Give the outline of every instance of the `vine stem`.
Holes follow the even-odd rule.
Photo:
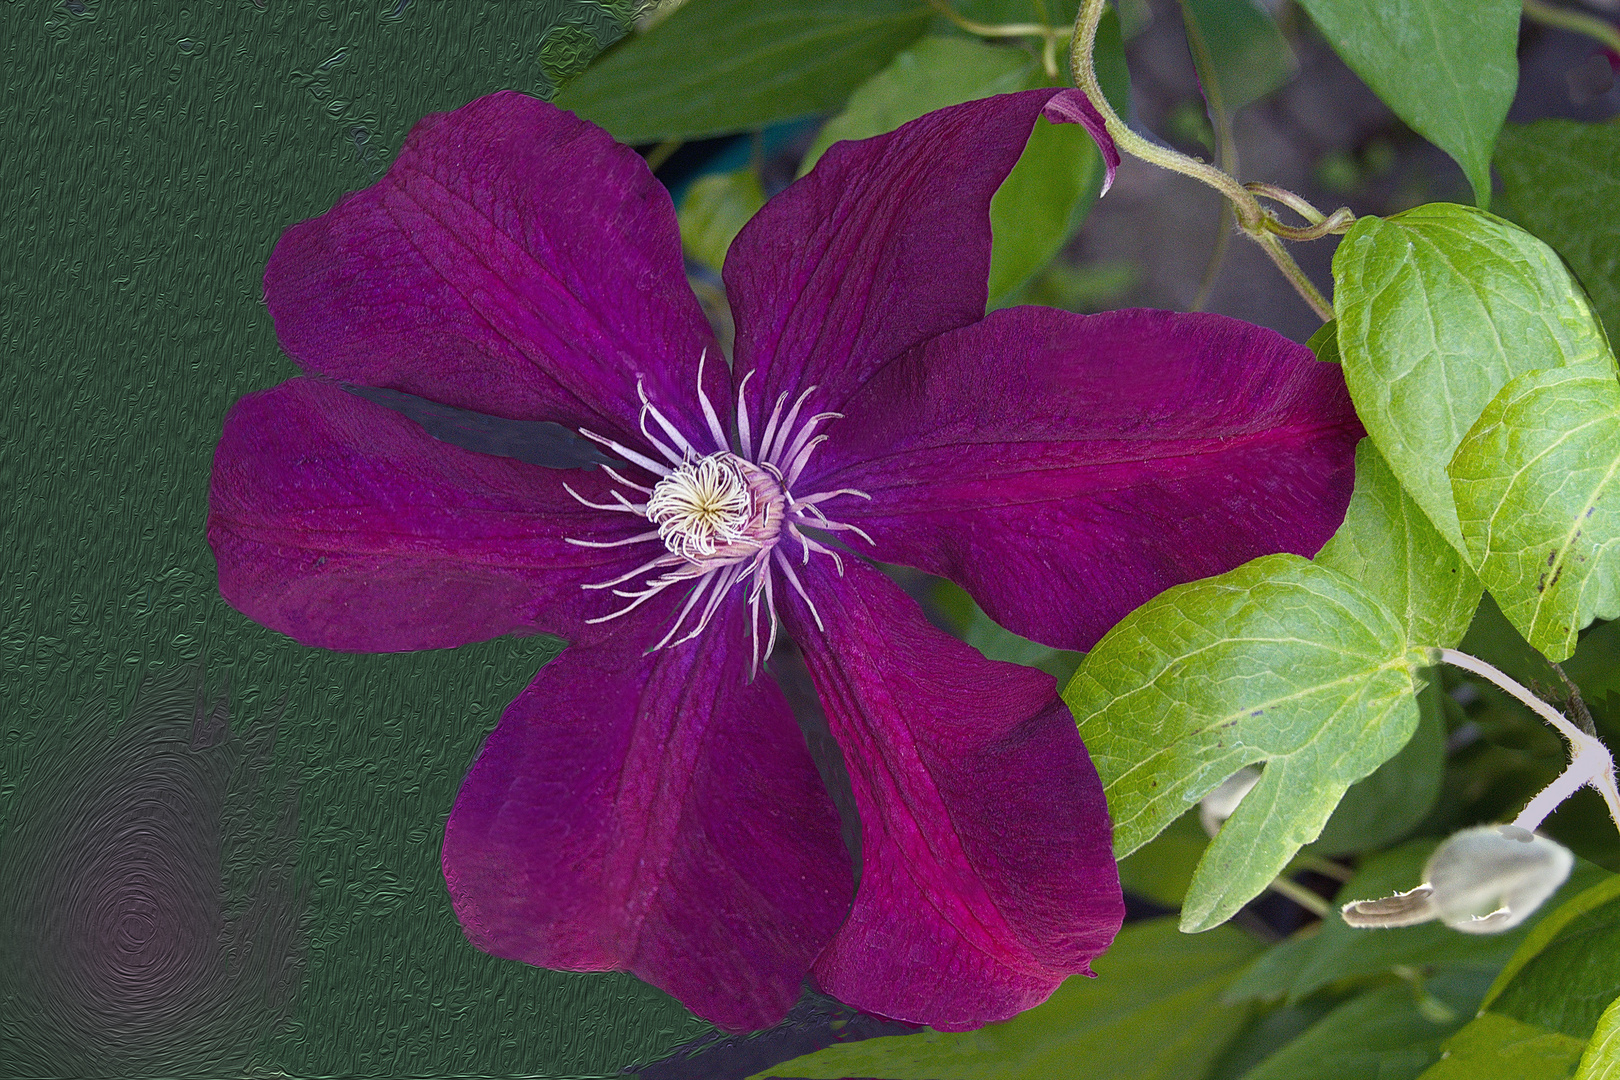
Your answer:
[[[1254,193],[1222,169],[1167,147],[1158,146],[1131,130],[1112,108],[1103,93],[1096,74],[1093,54],[1097,32],[1107,0],[1083,0],[1076,16],[1070,51],[1071,77],[1102,117],[1107,131],[1118,148],[1152,164],[1186,175],[1216,189],[1229,201],[1240,228],[1257,243],[1304,300],[1324,322],[1333,318],[1332,307],[1281,243],[1273,228],[1280,223],[1260,205]],[[1312,213],[1320,220],[1324,217],[1312,209]]]
[[[1538,0],[1523,0],[1524,15],[1533,21],[1582,34],[1596,40],[1615,53],[1620,53],[1620,28],[1597,16],[1564,8]]]
[[[1617,788],[1612,756],[1606,746],[1594,736],[1583,731],[1546,702],[1494,666],[1473,656],[1449,648],[1434,649],[1437,659],[1485,678],[1529,707],[1559,732],[1570,745],[1570,762],[1565,771],[1541,792],[1536,795],[1512,823],[1512,827],[1534,832],[1558,806],[1581,787],[1589,784],[1599,792],[1607,804],[1613,822],[1620,830],[1620,792]]]

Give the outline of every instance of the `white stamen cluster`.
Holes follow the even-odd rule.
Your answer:
[[[658,527],[659,535],[669,550],[694,562],[714,554],[718,545],[729,545],[745,539],[747,526],[753,514],[754,507],[747,480],[728,454],[722,453],[683,463],[668,477],[656,484],[647,502],[646,517]]]
[[[643,497],[641,502],[615,490],[612,503],[592,503],[568,488],[575,499],[589,508],[633,514],[655,527],[608,543],[569,538],[571,544],[606,549],[660,540],[663,551],[624,575],[583,588],[608,589],[631,603],[590,623],[604,623],[630,612],[665,589],[683,582],[696,582],[669,632],[653,648],[658,649],[693,639],[708,625],[731,587],[747,579],[755,671],[774,646],[777,631],[773,566],[806,604],[819,628],[822,618],[803,587],[782,542],[787,537],[797,543],[803,565],[814,551],[832,558],[840,576],[844,570],[839,553],[805,534],[803,528],[853,532],[872,543],[864,530],[828,519],[820,504],[844,496],[871,498],[864,492],[842,488],[796,497],[791,490],[826,434],[814,434],[817,426],[842,414],[821,412],[799,421],[803,406],[817,387],[808,387],[784,413],[788,393],[778,396],[755,451],[745,398],[750,372],[739,387],[735,411],[736,441],[729,438],[701,384],[706,353],[698,364],[698,400],[718,452],[701,454],[670,420],[653,405],[638,382],[642,406],[638,427],[653,452],[648,455],[582,428],[581,433],[656,478],[650,486],[634,482],[608,466],[602,468],[617,483]],[[677,638],[700,603],[695,626]],[[623,587],[637,578],[643,579],[639,586]],[[649,430],[649,419],[661,432]]]

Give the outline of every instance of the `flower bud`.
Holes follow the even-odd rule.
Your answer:
[[[1523,922],[1565,881],[1573,865],[1573,855],[1559,843],[1516,826],[1486,826],[1470,828],[1454,834],[1437,848],[1424,867],[1423,884],[1412,890],[1377,900],[1354,901],[1341,908],[1344,921],[1353,927],[1382,928],[1408,926],[1436,919],[1461,932],[1481,934],[1502,932]]]

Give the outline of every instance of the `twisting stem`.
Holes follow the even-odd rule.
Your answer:
[[[1560,7],[1537,0],[1523,0],[1524,15],[1533,21],[1583,34],[1596,40],[1613,52],[1620,53],[1620,28],[1597,16]]]
[[[1316,314],[1325,321],[1333,318],[1331,305],[1283,247],[1279,236],[1295,239],[1315,239],[1314,230],[1342,231],[1353,219],[1345,209],[1304,231],[1284,226],[1259,204],[1254,192],[1221,169],[1167,147],[1160,147],[1132,131],[1107,102],[1096,75],[1093,55],[1097,33],[1106,0],[1083,0],[1076,17],[1070,53],[1071,73],[1075,83],[1102,117],[1107,131],[1118,148],[1152,164],[1192,177],[1216,189],[1229,201],[1240,228],[1257,243]],[[1326,229],[1326,221],[1333,221],[1332,229]]]
[[[1118,147],[1145,161],[1197,179],[1219,191],[1231,201],[1240,225],[1250,234],[1261,227],[1263,212],[1255,197],[1233,178],[1218,168],[1167,147],[1160,147],[1133,132],[1114,111],[1104,95],[1096,75],[1093,57],[1096,36],[1106,0],[1084,0],[1077,15],[1070,53],[1071,76],[1103,118],[1108,132]]]
[[[1451,649],[1435,649],[1436,658],[1485,678],[1528,706],[1557,730],[1570,745],[1570,763],[1564,772],[1530,802],[1511,825],[1532,832],[1566,799],[1581,787],[1590,784],[1603,796],[1616,827],[1620,830],[1620,792],[1617,788],[1613,760],[1608,750],[1601,741],[1583,731],[1546,702],[1493,666],[1477,658]]]

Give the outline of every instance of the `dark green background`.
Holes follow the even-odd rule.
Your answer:
[[[233,783],[223,812],[238,818],[296,802],[296,928],[297,978],[289,1017],[248,1046],[197,1046],[175,1071],[209,1075],[226,1062],[264,1074],[605,1076],[707,1031],[674,1000],[628,976],[551,973],[488,957],[464,942],[437,865],[443,824],[464,772],[503,708],[551,654],[544,639],[507,640],[436,653],[356,657],[308,649],[251,623],[221,601],[204,532],[209,465],[225,412],[237,397],[297,373],[278,348],[260,295],[263,264],[282,230],[379,177],[416,119],[503,87],[550,95],[549,71],[569,70],[621,29],[607,4],[418,0],[41,3],[0,4],[5,93],[0,280],[0,504],[7,553],[0,561],[0,871],[24,892],[40,867],[21,837],[51,835],[60,797],[128,719],[144,679],[182,683],[201,667],[212,694],[229,684],[229,720],[239,734],[276,728],[272,759],[280,795]],[[35,1002],[0,970],[0,1073],[21,1068]],[[221,888],[235,905],[261,881],[251,844],[225,850]],[[10,966],[56,946],[0,933],[0,962]]]

